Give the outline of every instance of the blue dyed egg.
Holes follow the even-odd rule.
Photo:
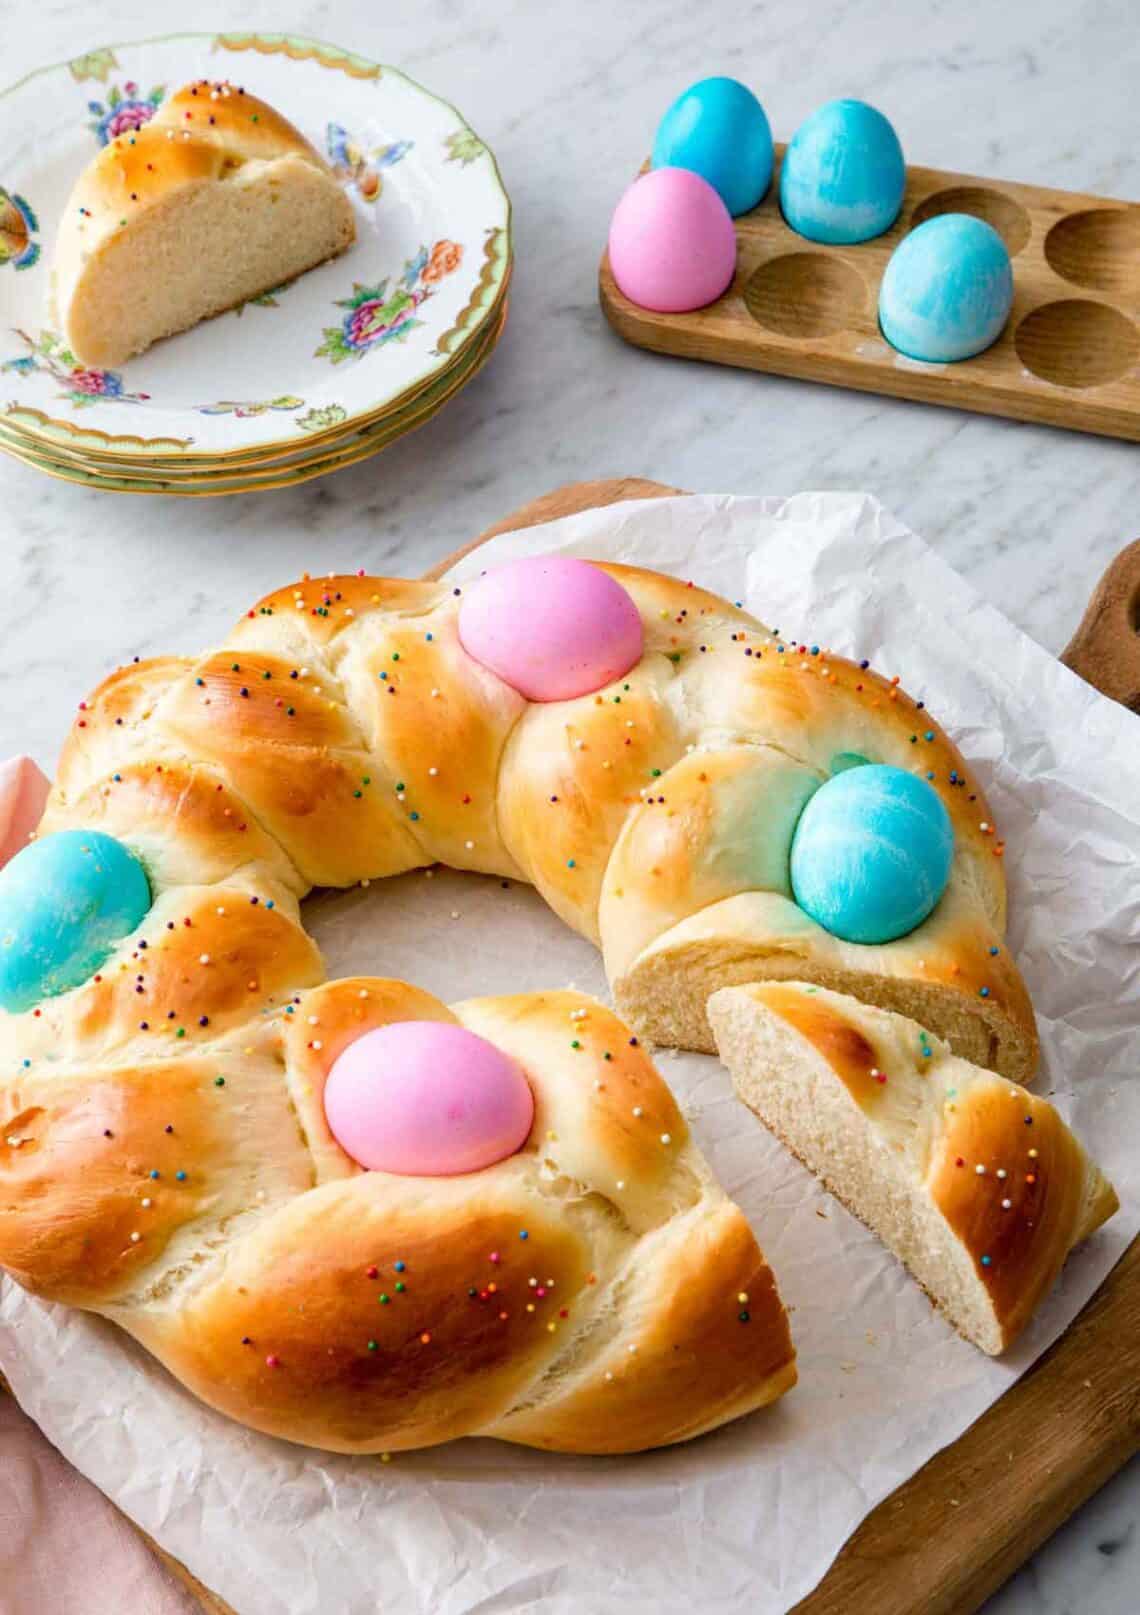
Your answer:
[[[0,1007],[9,1012],[23,1012],[45,999],[78,986],[98,970],[119,941],[136,928],[152,905],[149,882],[140,862],[121,842],[101,832],[67,829],[28,844],[0,872]]]
[[[818,925],[847,942],[883,944],[909,933],[933,911],[949,879],[954,837],[948,812],[934,789],[920,777],[895,767],[878,764],[849,768],[827,780],[810,798],[796,826],[791,849],[791,883],[796,902]]]
[[[850,244],[872,239],[891,227],[901,209],[907,174],[902,149],[892,124],[873,107],[856,99],[839,99],[818,108],[801,124],[785,151],[780,176],[781,211],[790,227],[806,239],[831,244]]]
[[[1010,256],[998,232],[982,220],[965,214],[945,214],[927,220],[904,238],[890,258],[880,287],[879,316],[883,334],[893,347],[912,358],[933,362],[964,360],[985,350],[999,337],[1009,317],[1013,298],[1013,277]]]
[[[773,169],[773,145],[769,121],[758,99],[744,84],[727,77],[712,77],[692,85],[672,105],[661,120],[654,143],[651,164],[652,168],[677,167],[696,172],[714,187],[733,217],[751,211],[768,191]]]

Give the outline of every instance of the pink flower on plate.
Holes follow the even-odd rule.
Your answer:
[[[123,390],[122,381],[117,372],[93,368],[76,368],[69,373],[68,382],[74,391],[94,396],[119,396]]]
[[[108,142],[123,133],[139,128],[150,120],[154,115],[154,109],[149,102],[124,101],[104,124]]]
[[[360,305],[345,322],[346,339],[353,348],[366,348],[381,335],[389,335],[401,327],[414,313],[416,305],[409,297],[406,305],[392,314],[390,318],[384,319],[385,303],[383,299],[372,299]]]
[[[90,101],[87,108],[94,120],[89,126],[97,137],[101,145],[106,145],[122,134],[138,129],[153,117],[164,97],[164,87],[158,85],[147,94],[140,93],[138,84],[131,80],[121,88],[112,85],[105,102]]]

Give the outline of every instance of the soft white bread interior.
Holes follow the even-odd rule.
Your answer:
[[[58,321],[65,343],[83,364],[113,368],[156,342],[289,280],[350,247],[356,228],[350,201],[319,154],[288,121],[263,102],[228,83],[199,80],[173,95],[147,125],[119,136],[100,151],[79,178],[66,207],[56,246],[55,296]]]
[[[911,1020],[812,984],[775,982],[725,988],[712,995],[707,1010],[718,1048],[741,1098],[844,1204],[884,1241],[961,1333],[988,1354],[1000,1354],[1014,1341],[1050,1288],[1071,1248],[1112,1216],[1118,1206],[1115,1192],[1053,1107],[1015,1084],[952,1054],[946,1044]]]

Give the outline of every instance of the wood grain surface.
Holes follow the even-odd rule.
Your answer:
[[[1064,1335],[1015,1385],[951,1446],[943,1450],[872,1512],[850,1538],[820,1586],[796,1607],[792,1615],[971,1615],[1075,1509],[1140,1448],[1140,1244],[1137,1239]],[[1140,691],[1136,682],[1100,674],[1114,659],[1109,641],[1120,633],[1120,579],[1130,580],[1124,595],[1129,634],[1136,638],[1135,594],[1140,587],[1140,540],[1110,568],[1065,656],[1069,666],[1119,700],[1118,690]],[[437,578],[460,558],[494,535],[630,499],[661,497],[682,491],[637,478],[572,484],[529,503],[441,562],[426,575]],[[149,1544],[174,1576],[196,1597],[205,1615],[239,1615],[148,1538]],[[1135,673],[1137,651],[1131,646],[1117,653]]]
[[[600,266],[599,297],[606,317],[624,340],[647,349],[931,403],[1140,441],[1140,206],[1094,196],[909,166],[902,210],[893,228],[871,241],[849,246],[822,245],[798,236],[784,221],[778,201],[779,168],[785,148],[777,145],[777,172],[760,206],[735,220],[738,268],[726,293],[710,306],[687,313],[664,314],[638,307],[619,291],[606,254]],[[1006,329],[989,350],[954,364],[921,364],[892,350],[878,327],[878,299],[881,280],[893,250],[914,226],[946,212],[967,212],[992,225],[1005,240],[1013,265],[1014,301]]]
[[[1080,625],[1060,658],[1067,666],[1103,693],[1140,714],[1140,538],[1126,547],[1109,567],[1094,592]]]

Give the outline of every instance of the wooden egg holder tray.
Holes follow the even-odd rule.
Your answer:
[[[774,181],[759,207],[735,220],[739,256],[733,283],[717,302],[694,312],[670,315],[639,308],[620,293],[605,255],[600,268],[600,303],[615,331],[632,344],[658,351],[1140,442],[1140,206],[1092,196],[909,166],[903,205],[895,225],[881,237],[849,247],[812,243],[789,229],[780,212],[778,175],[785,148],[777,146]],[[982,218],[1003,236],[1014,266],[1014,300],[1010,319],[997,343],[977,357],[949,365],[915,361],[890,348],[878,326],[879,285],[891,254],[906,233],[932,216],[960,211]]]

